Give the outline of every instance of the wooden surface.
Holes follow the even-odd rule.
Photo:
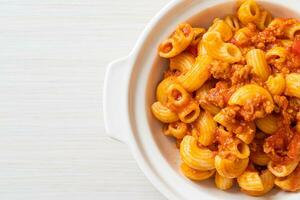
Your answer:
[[[105,70],[108,62],[128,54],[145,25],[159,9],[163,7],[169,0],[48,0],[0,0],[0,103],[0,199],[7,200],[17,199],[28,200],[70,200],[129,199],[138,199],[159,200],[165,198],[158,193],[141,172],[128,149],[125,145],[107,138],[104,132],[102,109],[102,89]]]

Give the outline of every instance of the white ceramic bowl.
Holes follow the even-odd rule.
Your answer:
[[[106,128],[108,135],[125,143],[129,146],[140,167],[149,179],[167,198],[172,199],[235,200],[242,198],[243,200],[258,199],[256,198],[247,196],[239,191],[235,188],[225,192],[219,190],[215,188],[213,181],[210,180],[198,183],[193,182],[185,178],[178,169],[179,161],[179,151],[175,147],[173,140],[163,135],[161,130],[162,126],[151,114],[150,107],[155,99],[155,91],[157,84],[162,78],[162,73],[165,69],[166,65],[166,61],[158,57],[157,52],[157,48],[160,42],[164,40],[175,28],[180,22],[188,21],[195,26],[197,25],[207,27],[215,17],[223,17],[227,14],[235,12],[236,9],[235,0],[174,0],[161,10],[148,25],[139,39],[135,47],[130,55],[115,61],[110,64],[107,70],[104,89],[104,116]],[[260,1],[256,1],[277,16],[299,18],[300,8],[300,0],[270,0]],[[271,193],[261,198],[271,200],[300,200],[300,194],[294,193],[288,193],[274,189]]]

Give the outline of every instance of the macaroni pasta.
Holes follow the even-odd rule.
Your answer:
[[[253,196],[261,196],[269,192],[275,185],[286,191],[296,191],[300,190],[300,50],[300,23],[296,19],[280,18],[273,19],[272,14],[259,5],[253,0],[239,0],[236,14],[214,19],[210,27],[194,27],[187,23],[181,23],[171,35],[159,45],[158,52],[160,56],[169,60],[169,66],[156,89],[156,99],[151,107],[152,115],[163,123],[163,133],[167,136],[175,138],[182,162],[180,168],[183,175],[194,181],[200,181],[214,177],[215,186],[222,190],[228,190],[236,183],[244,193]]]

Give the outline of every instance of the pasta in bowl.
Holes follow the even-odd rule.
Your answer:
[[[179,24],[173,34],[159,45],[158,50],[159,56],[169,60],[169,65],[156,89],[156,100],[151,107],[152,114],[164,124],[163,133],[168,136],[174,137],[179,150],[182,163],[180,168],[183,175],[194,181],[200,181],[213,178],[216,187],[222,190],[228,190],[235,184],[239,186],[241,191],[248,195],[255,196],[265,195],[275,187],[292,192],[300,190],[300,84],[300,22],[293,18],[273,17],[269,11],[254,0],[243,0],[238,2],[236,13],[220,18],[216,18],[209,27],[192,26],[189,22]]]
[[[260,0],[250,2],[250,11],[253,16],[242,20],[243,14],[237,14],[244,0],[171,0],[151,21],[144,30],[135,47],[129,55],[110,64],[106,73],[103,104],[105,127],[108,135],[127,144],[143,172],[155,187],[170,200],[195,199],[215,200],[219,199],[230,200],[252,200],[258,195],[265,199],[276,200],[286,199],[299,200],[299,192],[284,192],[297,189],[298,166],[297,153],[297,134],[298,129],[296,112],[298,104],[297,88],[298,71],[293,66],[297,61],[298,48],[294,42],[298,36],[297,26],[289,29],[296,20],[287,21],[281,18],[300,19],[300,2],[295,0]],[[241,9],[249,12],[249,4],[244,4]],[[291,122],[289,128],[284,127],[290,117]],[[254,17],[259,14],[259,18],[254,22],[250,22]],[[271,37],[275,33],[284,35]],[[228,55],[222,61],[222,54]],[[283,108],[286,112],[284,117],[282,113]]]

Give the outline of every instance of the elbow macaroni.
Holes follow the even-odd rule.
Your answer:
[[[156,93],[156,97],[157,101],[158,101],[162,104],[163,104],[167,103],[168,99],[167,92],[168,87],[171,85],[176,83],[176,79],[173,77],[170,77],[166,78],[159,83],[157,87]]]
[[[222,61],[230,63],[234,63],[239,61],[242,59],[242,55],[240,49],[236,46],[235,45],[230,43],[226,43],[222,41],[222,37],[220,33],[215,31],[211,31],[204,34],[202,42],[206,52],[210,56],[215,59],[218,59]]]
[[[295,191],[299,191],[300,189],[299,175],[300,171],[300,164],[291,174],[286,177],[277,177],[275,180],[275,185],[282,189],[283,190],[292,192]]]
[[[180,77],[178,79],[181,84],[188,92],[192,92],[200,88],[204,83],[210,76],[209,70],[209,66],[212,60],[209,56],[205,55],[197,58],[196,59],[195,64],[187,73]]]
[[[256,125],[259,129],[265,133],[270,134],[274,134],[272,133],[276,132],[279,127],[279,125],[280,119],[274,115],[272,113],[271,115],[267,115],[267,116],[263,118],[259,118],[255,120]]]
[[[189,53],[182,53],[174,57],[170,58],[170,70],[174,71],[175,70],[179,72],[181,73],[179,74],[184,74],[190,70],[193,66],[195,62],[195,59],[193,55]]]
[[[250,151],[249,146],[245,143],[238,139],[234,139],[233,142],[229,143],[227,146],[228,149],[231,154],[235,156],[239,159],[245,159],[249,157],[250,155]]]
[[[255,164],[259,166],[264,166],[268,165],[268,164],[270,161],[269,155],[268,157],[267,154],[263,152],[251,152],[250,160]]]
[[[187,105],[190,101],[190,96],[188,92],[179,84],[175,83],[171,83],[168,88],[167,91],[167,101],[169,105],[175,108],[180,108]]]
[[[296,73],[291,73],[286,75],[286,82],[285,93],[287,96],[291,96],[295,97],[300,98],[300,74]]]
[[[221,20],[217,18],[218,19],[215,19],[213,24],[208,30],[208,32],[216,32],[220,33],[221,37],[223,41],[229,41],[232,37],[233,35],[231,27],[223,20]]]
[[[286,83],[285,79],[283,75],[279,73],[278,73],[271,76],[270,75],[267,81],[266,80],[266,85],[268,89],[272,95],[280,95],[284,92]]]
[[[256,191],[260,192],[264,190],[264,187],[260,175],[259,177],[259,173],[255,171],[244,171],[242,175],[240,175],[237,179],[237,181],[239,185],[242,189],[242,190],[251,191]]]
[[[179,118],[177,114],[170,109],[159,102],[155,102],[152,106],[151,108],[152,112],[156,118],[162,122],[166,123],[170,123],[178,121]]]
[[[298,22],[296,23],[295,23],[285,29],[285,35],[290,39],[294,39],[297,32],[298,34],[300,30],[300,23]]]
[[[182,163],[181,166],[181,170],[184,175],[188,178],[194,181],[200,181],[205,180],[209,178],[214,175],[215,171],[216,170],[211,170],[203,171],[194,169],[190,167],[184,163]]]
[[[294,19],[272,18],[272,14],[259,5],[253,0],[238,0],[237,14],[228,15],[223,18],[216,18],[210,27],[193,27],[187,23],[179,24],[173,34],[159,45],[158,52],[159,56],[169,60],[168,68],[164,74],[164,79],[157,85],[156,98],[151,107],[152,115],[163,123],[162,132],[166,135],[174,138],[179,149],[180,157],[182,162],[180,166],[181,172],[187,178],[194,181],[201,181],[214,177],[215,186],[221,190],[229,190],[236,180],[243,193],[253,196],[262,196],[271,190],[275,185],[283,190],[290,191],[300,190],[300,169],[299,164],[300,156],[297,144],[300,127],[299,109],[300,105],[300,59],[300,48],[299,44],[300,22]]]
[[[209,112],[202,112],[199,117],[197,123],[196,121],[196,126],[200,133],[198,140],[200,144],[204,145],[205,146],[211,145],[214,141],[215,137],[215,131],[217,127],[217,125],[212,116]]]
[[[241,45],[245,44],[250,41],[252,34],[253,34],[249,27],[244,27],[242,28],[237,30],[234,35],[233,37],[237,44]]]
[[[191,101],[188,105],[181,110],[178,114],[180,120],[185,123],[191,123],[193,122],[199,117],[200,113],[200,109],[198,103],[194,102],[196,101]]]
[[[271,22],[272,21],[272,17],[271,13],[267,12],[269,11],[261,10],[259,16],[254,22],[260,30],[263,30],[268,27],[268,26]]]
[[[281,63],[285,62],[287,58],[288,52],[285,47],[276,46],[274,47],[268,51],[267,50],[266,57],[267,61],[272,61],[276,63]]]
[[[240,27],[239,21],[238,20],[236,16],[232,15],[227,15],[229,16],[226,16],[224,20],[231,29],[233,31],[237,31]]]
[[[166,58],[170,58],[175,56],[179,54],[183,51],[189,46],[192,41],[194,37],[194,33],[192,27],[188,24],[180,24],[170,38],[163,42],[159,47],[159,55],[162,57]]]
[[[215,158],[215,167],[218,173],[222,176],[228,178],[236,178],[238,177],[244,172],[248,165],[249,159],[250,158],[240,159],[236,158],[230,159],[220,157],[222,156],[217,155]]]
[[[260,11],[259,7],[254,0],[245,0],[240,6],[238,10],[237,15],[239,19],[243,24],[247,24],[253,22],[254,22],[258,19],[260,15]]]
[[[183,139],[180,146],[180,153],[182,161],[187,165],[192,168],[197,170],[204,171],[211,170],[215,169],[214,162],[214,155],[212,151],[207,148],[203,147],[199,147],[197,144],[197,140],[195,137],[187,135]]]
[[[297,166],[299,162],[297,161],[293,162],[283,165],[276,165],[272,163],[274,162],[270,161],[268,164],[268,168],[272,174],[273,174],[277,177],[284,177],[289,175],[294,171]]]
[[[264,51],[263,51],[259,49],[253,49],[248,52],[246,56],[247,64],[252,67],[252,70],[254,74],[255,74],[259,77],[264,81],[266,81],[271,73],[271,70],[266,61],[266,57]]]
[[[269,170],[264,170],[258,177],[257,174],[253,174],[254,177],[253,178],[257,181],[248,181],[248,183],[250,183],[252,184],[248,185],[248,189],[250,185],[250,188],[250,189],[253,188],[257,189],[255,190],[248,190],[242,187],[242,191],[247,194],[253,196],[261,196],[269,192],[274,186],[275,178]],[[240,181],[241,185],[243,185],[247,187],[247,182],[246,183],[243,181],[246,181],[244,176]],[[251,179],[251,177],[249,177],[249,173],[248,176],[246,173],[247,178],[249,178]],[[254,186],[254,187],[251,187],[251,185]],[[256,186],[255,184],[254,182],[256,182]],[[258,188],[260,190],[257,190]],[[257,173],[256,171],[255,173]],[[261,187],[262,185],[262,189]],[[259,179],[256,179],[257,178]]]
[[[215,121],[227,129],[227,130],[232,131],[233,127],[232,126],[232,121],[231,123],[228,119],[227,120],[223,111],[221,111],[215,115],[214,118]]]
[[[235,179],[229,178],[224,177],[217,173],[216,172],[215,179],[215,183],[216,187],[222,190],[227,190],[229,189],[233,186],[234,180]]]
[[[164,130],[164,134],[168,136],[172,136],[176,138],[177,139],[182,139],[187,133],[188,128],[186,124],[187,123],[179,122],[176,122],[168,124]]]
[[[228,104],[231,105],[245,105],[248,100],[256,97],[257,96],[262,96],[266,98],[272,105],[273,103],[273,99],[271,95],[267,90],[262,87],[255,84],[249,84],[244,86],[243,86],[233,93],[229,100]]]

